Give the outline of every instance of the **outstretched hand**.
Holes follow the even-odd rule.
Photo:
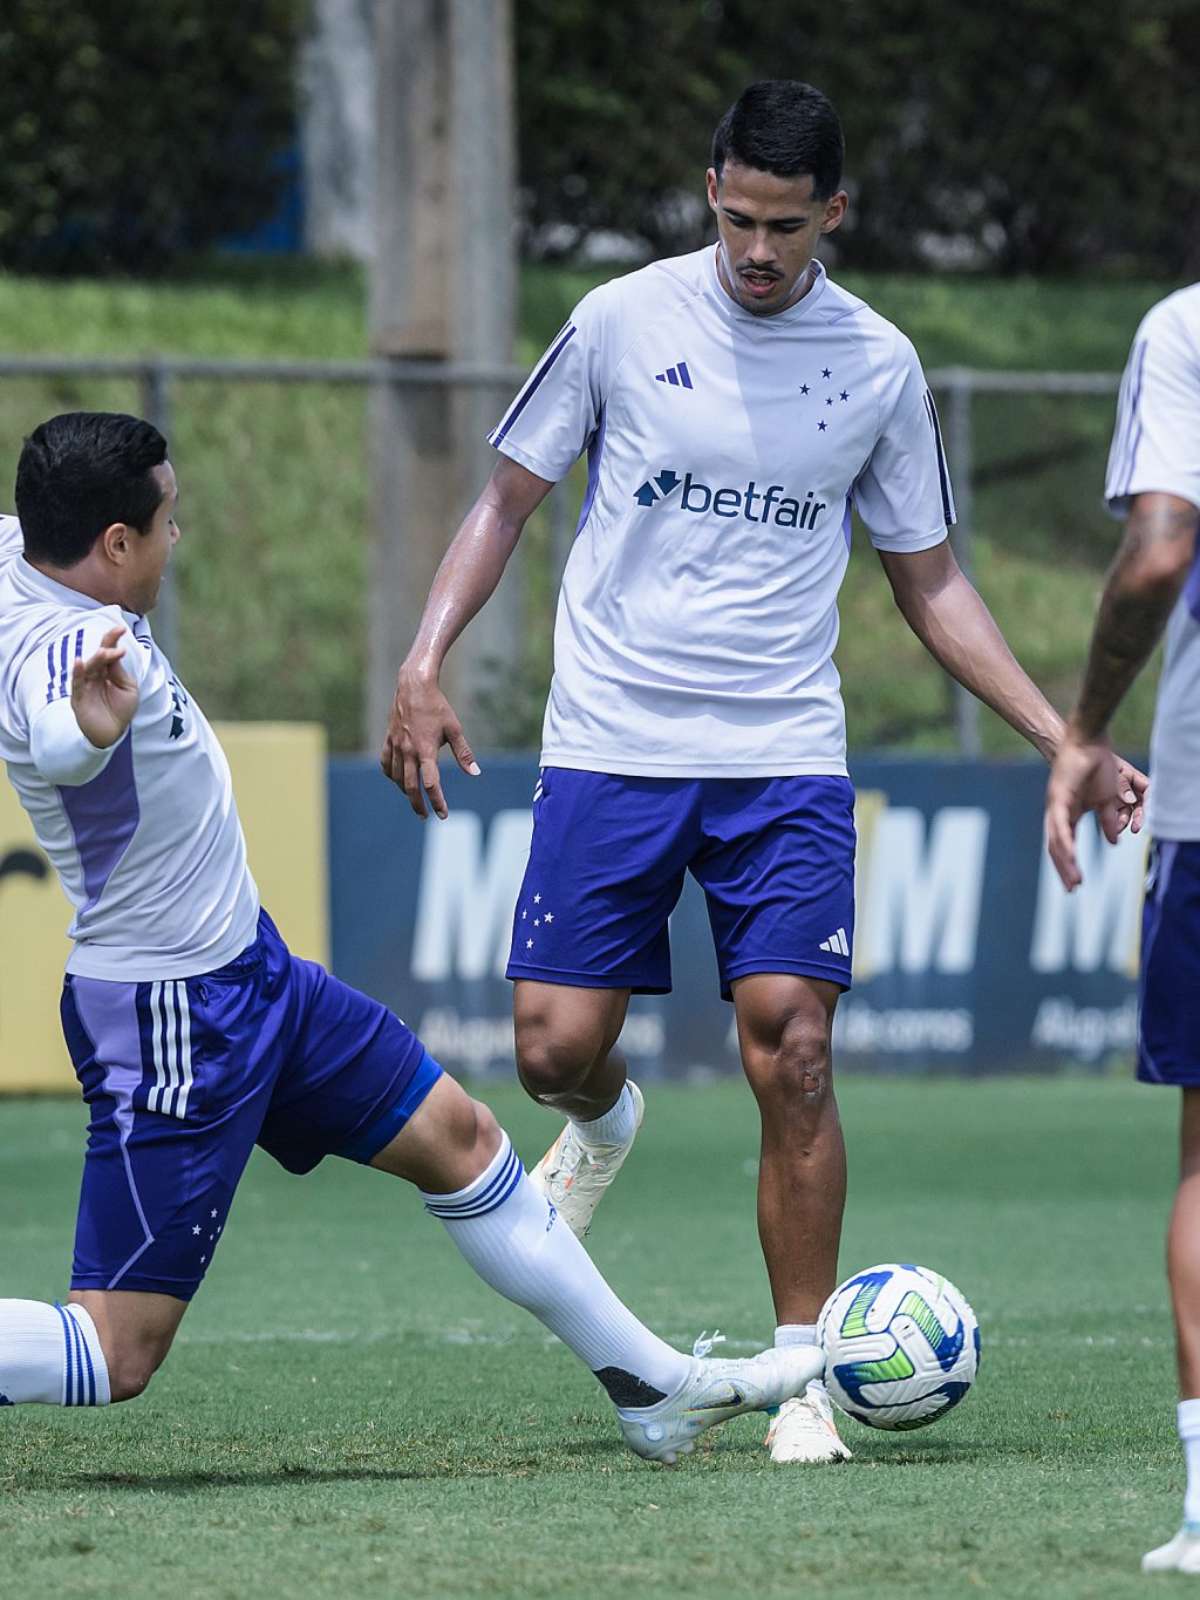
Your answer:
[[[1048,784],[1045,813],[1047,847],[1059,877],[1069,892],[1083,881],[1076,850],[1075,831],[1083,813],[1093,809],[1106,839],[1114,845],[1127,826],[1135,833],[1141,830],[1149,781],[1144,774],[1114,753],[1107,739],[1085,740],[1069,730],[1055,756]]]
[[[124,625],[118,624],[106,632],[97,650],[88,658],[74,660],[71,682],[71,706],[80,729],[91,744],[99,748],[107,748],[117,743],[124,735],[136,711],[139,699],[138,686],[123,667],[124,651],[118,643],[126,632]]]
[[[471,777],[481,774],[457,715],[435,680],[401,670],[380,760],[383,773],[403,789],[414,812],[423,819],[427,817],[426,797],[437,817],[446,819],[448,811],[441,784],[437,757],[443,745],[449,746],[461,770]]]

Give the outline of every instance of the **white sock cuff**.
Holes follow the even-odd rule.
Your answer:
[[[502,1205],[515,1190],[524,1173],[523,1165],[513,1149],[508,1135],[502,1131],[500,1148],[485,1170],[465,1188],[450,1194],[421,1193],[427,1211],[445,1221],[453,1221],[482,1216]]]
[[[1181,1439],[1189,1439],[1200,1438],[1200,1397],[1180,1401],[1177,1408],[1178,1433]]]
[[[614,1105],[598,1118],[587,1120],[571,1118],[579,1136],[586,1144],[629,1144],[636,1132],[636,1109],[627,1081]]]
[[[817,1344],[817,1324],[781,1324],[775,1328],[774,1344],[776,1348],[786,1348]]]
[[[71,1303],[54,1307],[62,1317],[66,1351],[66,1367],[63,1404],[81,1406],[108,1405],[111,1398],[107,1366],[94,1321],[82,1305]]]

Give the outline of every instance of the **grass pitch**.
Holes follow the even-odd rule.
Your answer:
[[[334,1161],[300,1181],[255,1155],[218,1257],[167,1365],[141,1401],[93,1414],[27,1407],[0,1413],[0,1590],[6,1596],[338,1597],[699,1596],[1088,1596],[1142,1595],[1138,1556],[1174,1530],[1182,1492],[1161,1242],[1173,1182],[1175,1096],[1109,1080],[951,1082],[847,1080],[841,1092],[852,1162],[843,1272],[886,1259],[913,1259],[946,1272],[974,1302],[983,1330],[983,1363],[977,1388],[951,1417],[921,1433],[887,1436],[845,1423],[855,1460],[836,1469],[773,1469],[757,1418],[730,1423],[676,1470],[648,1467],[622,1449],[598,1386],[537,1325],[481,1287],[402,1184]],[[719,1325],[738,1354],[768,1341],[772,1317],[754,1231],[755,1116],[742,1084],[652,1088],[641,1142],[599,1217],[591,1246],[615,1286],[656,1329],[680,1345]],[[1,1293],[52,1298],[64,1287],[84,1113],[77,1104],[0,1102]],[[487,1093],[527,1160],[536,1159],[554,1124],[507,1086]]]

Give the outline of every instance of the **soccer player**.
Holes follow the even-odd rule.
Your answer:
[[[479,770],[437,676],[447,649],[494,590],[529,514],[586,448],[588,484],[560,597],[531,853],[516,913],[511,960],[519,1076],[531,1095],[569,1119],[535,1176],[580,1236],[630,1147],[643,1109],[615,1047],[630,995],[670,989],[667,921],[689,870],[706,891],[723,994],[734,1006],[743,1065],[762,1117],[758,1220],[782,1348],[813,1343],[818,1311],[835,1284],[845,1188],[845,1151],[831,1079],[830,1037],[837,998],[851,983],[855,830],[837,669],[837,594],[847,567],[852,509],[867,525],[902,615],[937,660],[1048,757],[1063,723],[1019,666],[946,543],[954,509],[935,408],[913,346],[897,329],[829,279],[813,252],[846,215],[841,126],[827,97],[802,82],[753,83],[718,124],[706,181],[718,242],[600,286],[578,305],[490,437],[501,458],[443,561],[399,682],[381,761],[420,815],[446,813],[435,757],[445,741],[466,772]],[[848,1456],[818,1384],[776,1418],[768,1438],[775,1461],[834,1461]],[[1129,771],[1124,804],[1137,801]]]
[[[1138,330],[1124,375],[1104,494],[1111,511],[1126,519],[1124,535],[1101,599],[1079,698],[1054,762],[1047,793],[1047,839],[1051,857],[1068,891],[1082,881],[1073,835],[1081,813],[1093,807],[1110,842],[1117,837],[1120,778],[1107,729],[1123,697],[1165,631],[1166,648],[1152,737],[1149,821],[1152,843],[1142,926],[1137,1074],[1140,1081],[1182,1089],[1180,1179],[1168,1233],[1168,1273],[1176,1328],[1179,1387],[1178,1429],[1186,1457],[1187,1481],[1182,1528],[1172,1540],[1144,1557],[1143,1570],[1200,1573],[1200,564],[1196,550],[1200,518],[1200,283],[1173,294],[1150,310]]]
[[[767,1352],[748,1361],[706,1361],[680,1355],[639,1323],[608,1288],[585,1251],[536,1187],[487,1108],[469,1098],[390,1011],[290,953],[258,901],[222,749],[150,632],[147,619],[176,539],[176,482],[163,437],[147,423],[121,415],[71,413],[41,424],[24,444],[17,473],[17,520],[0,520],[0,757],[75,910],[61,1011],[64,1033],[91,1115],[68,1304],[0,1299],[0,1404],[97,1405],[136,1397],[160,1364],[224,1234],[236,1186],[255,1143],[299,1175],[332,1153],[409,1180],[475,1271],[501,1294],[530,1310],[590,1367],[612,1398],[626,1443],[644,1457],[672,1461],[707,1427],[748,1410],[767,1408],[799,1392],[821,1363]]]

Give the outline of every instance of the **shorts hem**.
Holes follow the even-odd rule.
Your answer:
[[[1157,1087],[1184,1089],[1200,1089],[1200,1065],[1193,1069],[1186,1069],[1173,1075],[1159,1075],[1138,1066],[1135,1076],[1137,1082]]]
[[[132,1273],[123,1275],[118,1283],[113,1283],[110,1276],[92,1273],[71,1275],[70,1290],[158,1293],[188,1302],[194,1297],[203,1282],[203,1277],[185,1284],[172,1280],[160,1279]]]
[[[423,1050],[421,1058],[399,1099],[344,1145],[329,1153],[366,1165],[391,1143],[421,1106],[436,1083],[443,1075],[443,1070],[428,1052]]]
[[[770,957],[756,959],[750,958],[735,963],[721,975],[721,997],[727,1001],[732,1000],[732,982],[747,976],[775,974],[802,976],[836,983],[844,993],[852,987],[851,975],[844,968],[814,961],[792,961]]]
[[[596,989],[630,989],[632,993],[644,995],[663,995],[671,992],[671,983],[659,984],[640,982],[636,974],[599,974],[560,969],[550,969],[509,962],[505,975],[510,981],[529,980],[569,987]]]

